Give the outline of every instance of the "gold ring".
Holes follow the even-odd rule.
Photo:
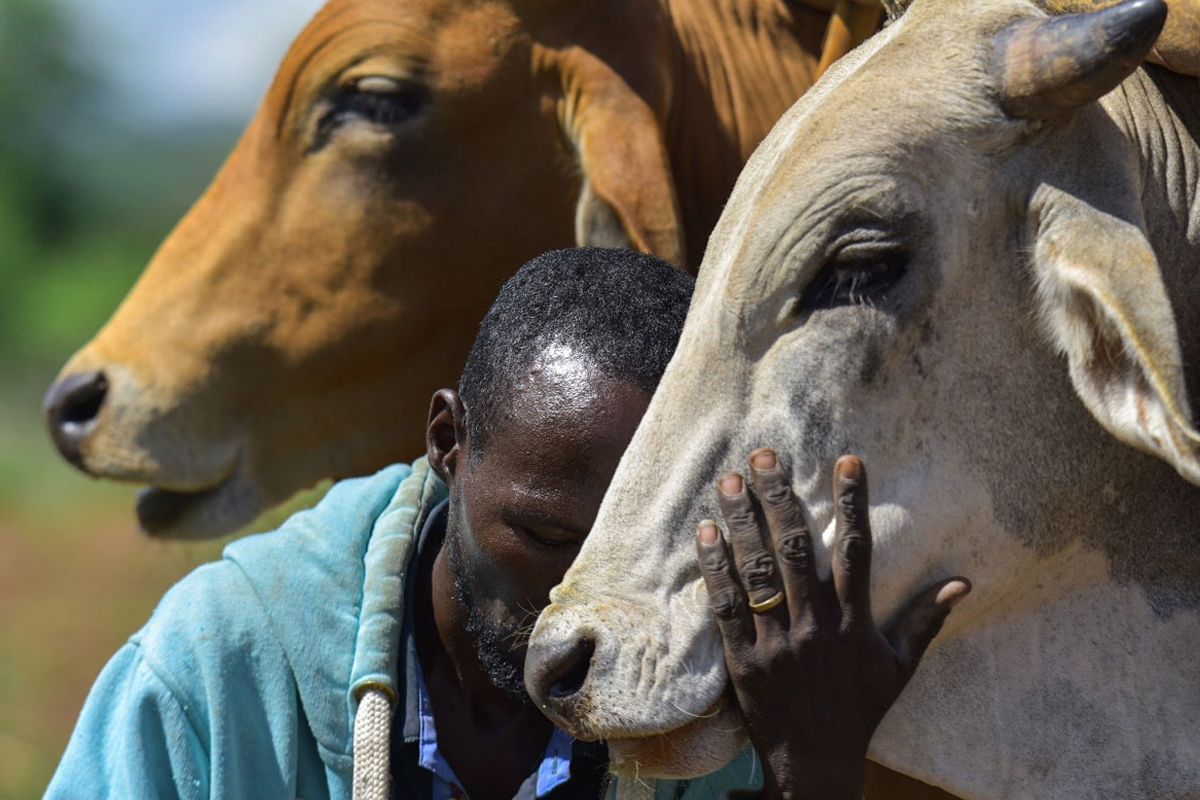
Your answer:
[[[784,598],[784,593],[781,590],[771,597],[763,601],[757,603],[749,599],[749,607],[752,612],[757,613],[763,613],[775,608],[783,602]]]

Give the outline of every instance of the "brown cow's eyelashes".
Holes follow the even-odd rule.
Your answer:
[[[342,109],[342,113],[363,118],[375,124],[388,125],[404,121],[414,116],[421,108],[423,101],[422,93],[412,85],[398,84],[394,91],[382,91],[362,88],[368,83],[364,81],[358,84],[356,89],[348,97]]]
[[[316,135],[312,149],[319,149],[328,143],[330,136],[342,125],[355,121],[361,121],[380,126],[391,126],[405,122],[417,116],[424,106],[427,98],[427,93],[424,87],[417,83],[380,76],[369,76],[358,80],[340,89],[329,101],[318,122]]]
[[[848,245],[839,249],[826,265],[807,286],[796,309],[798,313],[846,305],[869,305],[885,299],[887,294],[905,275],[909,259],[907,252],[897,244],[889,242],[863,242]]]

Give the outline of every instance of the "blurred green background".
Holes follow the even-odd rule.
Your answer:
[[[314,0],[0,0],[0,799],[39,797],[61,753],[89,686],[109,655],[144,621],[165,588],[195,565],[218,554],[220,543],[186,545],[152,542],[137,532],[132,511],[133,488],[93,482],[58,459],[41,423],[41,396],[65,360],[101,326],[151,257],[153,250],[208,182],[251,114],[288,42],[319,3]]]

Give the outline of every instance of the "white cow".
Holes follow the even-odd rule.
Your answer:
[[[729,703],[721,647],[695,561],[695,525],[715,512],[712,481],[763,444],[789,455],[793,484],[826,545],[833,539],[827,478],[838,454],[857,452],[872,469],[875,616],[886,621],[904,599],[936,578],[962,573],[976,585],[875,737],[871,756],[884,764],[969,798],[1200,797],[1200,505],[1198,444],[1186,397],[1200,393],[1200,337],[1200,105],[1196,82],[1157,67],[1137,68],[1164,22],[1162,0],[1130,0],[1109,9],[1050,20],[1028,0],[919,0],[901,19],[847,58],[784,116],[744,171],[709,245],[681,345],[618,472],[589,539],[532,634],[526,681],[550,711],[579,736],[607,738],[620,767],[645,775],[700,774],[725,760],[745,741]],[[590,663],[563,672],[572,653],[592,653]]]

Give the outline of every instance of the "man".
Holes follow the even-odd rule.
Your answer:
[[[296,515],[277,532],[234,542],[221,562],[200,568],[170,591],[147,624],[113,659],[97,681],[47,794],[51,797],[322,798],[379,797],[487,800],[597,798],[608,784],[603,744],[571,741],[530,704],[523,685],[524,638],[591,527],[606,488],[679,338],[693,281],[661,261],[629,251],[583,249],[551,252],[527,264],[505,286],[481,326],[457,392],[445,388],[434,395],[427,428],[427,458],[337,485],[315,509]],[[783,588],[813,601],[792,606],[801,617],[789,637],[755,627],[715,523],[704,522],[697,535],[703,569],[727,644],[730,671],[751,738],[764,754],[765,790],[776,798],[816,791],[833,800],[859,792],[867,741],[953,602],[966,592],[966,583],[950,581],[919,597],[889,642],[866,620],[844,633],[823,595],[859,605],[865,600],[863,563],[834,562],[835,584],[820,584],[811,568],[783,553]],[[869,541],[861,464],[840,463],[839,538]],[[763,510],[772,535],[811,549],[794,496],[774,491]],[[694,784],[659,781],[659,796],[683,800],[729,789],[752,777],[746,761]],[[730,518],[745,519],[754,502],[739,475],[722,479],[720,501]],[[752,474],[759,490],[785,480],[773,453],[754,453]],[[815,711],[793,719],[773,716],[786,691]],[[756,524],[731,530],[735,552],[752,534],[765,541]],[[778,666],[811,670],[812,681],[782,680]],[[819,697],[789,684],[826,685]],[[817,639],[826,654],[811,660]],[[639,785],[617,780],[615,792]],[[842,590],[857,581],[857,596]]]

